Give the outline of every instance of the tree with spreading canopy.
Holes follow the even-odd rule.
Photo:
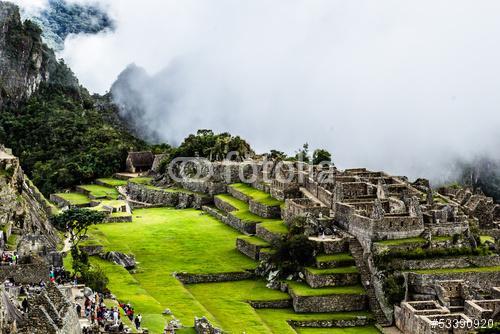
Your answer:
[[[69,241],[75,248],[78,244],[87,233],[88,229],[91,225],[102,223],[106,217],[105,213],[100,211],[78,208],[73,208],[53,217],[52,220],[53,225],[59,230],[69,233]]]

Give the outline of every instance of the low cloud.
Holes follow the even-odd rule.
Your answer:
[[[86,86],[96,92],[106,92],[124,69],[133,62],[143,69],[126,73],[115,92],[117,102],[135,107],[123,110],[137,125],[147,138],[177,142],[198,128],[211,128],[217,131],[227,131],[246,137],[259,152],[275,148],[291,153],[307,140],[312,148],[321,147],[329,149],[340,167],[363,166],[413,176],[421,175],[439,179],[450,177],[455,159],[472,159],[480,154],[498,158],[498,128],[500,124],[500,65],[499,22],[500,5],[499,1],[422,1],[413,3],[397,1],[374,1],[286,0],[238,2],[226,0],[210,1],[158,1],[108,0],[99,2],[107,7],[116,24],[114,33],[73,36],[67,40],[62,55]]]

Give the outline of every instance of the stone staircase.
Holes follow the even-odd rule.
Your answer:
[[[387,318],[376,296],[375,290],[373,284],[372,276],[365,258],[363,248],[357,239],[353,238],[350,242],[349,247],[351,253],[355,261],[360,273],[361,281],[367,293],[369,306],[376,320],[380,325],[387,326],[391,325],[391,323]]]

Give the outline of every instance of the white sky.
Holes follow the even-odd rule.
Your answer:
[[[102,0],[97,2],[107,9],[118,25],[114,33],[74,36],[67,41],[62,55],[84,85],[93,91],[102,93],[108,90],[120,72],[131,62],[145,68],[153,78],[144,88],[144,97],[154,95],[145,110],[151,128],[161,132],[166,140],[177,141],[200,127],[240,134],[260,151],[277,148],[291,153],[307,140],[312,148],[323,147],[331,150],[337,163],[342,166],[364,165],[403,174],[443,177],[448,171],[447,164],[453,156],[469,157],[486,152],[498,158],[498,130],[500,123],[500,1],[473,1],[443,0],[439,1],[275,0],[236,1],[232,0]],[[161,96],[168,96],[168,103],[162,101]]]

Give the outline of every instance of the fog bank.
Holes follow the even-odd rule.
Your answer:
[[[500,94],[499,42],[500,28],[500,3],[496,1],[421,1],[417,2],[379,1],[284,0],[240,2],[225,0],[210,1],[101,0],[116,23],[115,32],[74,36],[67,39],[62,55],[86,87],[101,93],[107,91],[125,67],[132,63],[144,69],[129,68],[114,89],[117,102],[130,107],[121,109],[150,140],[157,139],[175,143],[201,127],[245,136],[258,152],[275,148],[291,153],[307,140],[312,148],[328,148],[340,167],[363,166],[413,176],[427,176],[438,180],[453,172],[450,162],[458,158],[468,160],[480,154],[497,158]]]

